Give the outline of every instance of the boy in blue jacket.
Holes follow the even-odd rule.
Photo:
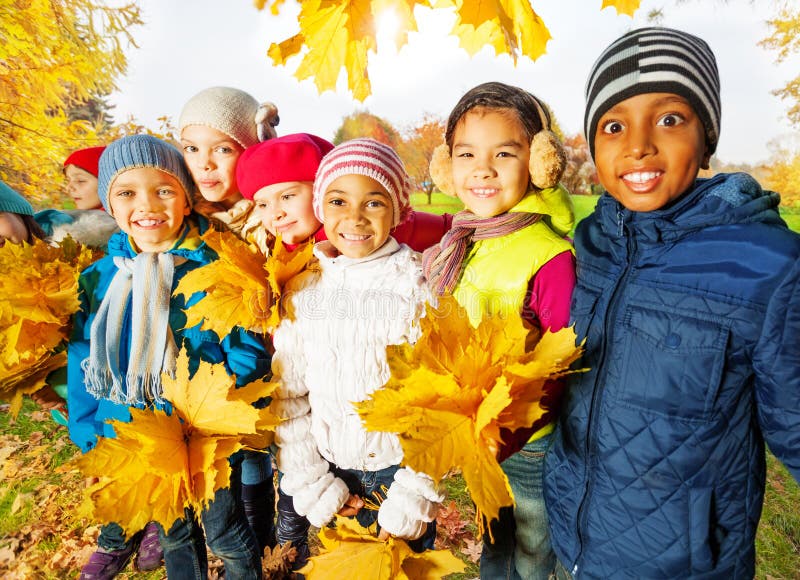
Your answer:
[[[191,211],[192,180],[178,149],[149,135],[134,135],[110,143],[100,159],[98,192],[104,208],[113,216],[122,231],[110,238],[107,256],[87,268],[80,276],[81,308],[75,317],[72,338],[68,348],[68,396],[70,437],[85,452],[94,447],[99,437],[115,437],[110,420],[130,421],[129,406],[169,409],[161,394],[161,373],[174,371],[177,352],[183,346],[188,352],[191,373],[195,372],[200,360],[225,364],[241,386],[267,375],[270,361],[261,340],[239,328],[221,341],[213,332],[186,327],[185,309],[203,296],[199,293],[186,300],[172,293],[183,275],[217,258],[215,253],[199,238],[209,224]],[[210,549],[223,559],[228,577],[260,579],[260,559],[256,539],[236,498],[240,472],[234,457],[230,487],[221,489],[201,515]],[[159,531],[168,577],[206,579],[207,567],[204,537],[191,512],[174,524],[167,535]],[[113,578],[127,565],[136,543],[126,539],[120,526],[114,523],[103,526],[98,541],[99,548],[81,571],[82,580]]]
[[[800,475],[800,236],[788,230],[778,213],[779,195],[762,190],[752,177],[739,173],[696,178],[715,150],[720,130],[720,89],[715,57],[704,40],[668,28],[645,28],[629,32],[609,46],[594,65],[588,81],[585,132],[604,189],[594,213],[580,224],[576,232],[577,284],[572,303],[572,317],[587,349],[581,365],[590,371],[573,375],[545,470],[545,491],[553,546],[566,572],[577,578],[751,578],[754,574],[754,540],[763,500],[765,480],[765,441],[797,480]]]

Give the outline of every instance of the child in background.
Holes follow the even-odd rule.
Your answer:
[[[404,455],[396,434],[365,431],[353,405],[384,385],[389,377],[385,346],[416,341],[420,335],[418,320],[424,313],[428,296],[417,254],[391,237],[389,231],[403,221],[410,210],[408,177],[399,158],[391,148],[371,139],[356,139],[341,144],[326,155],[319,166],[313,188],[313,211],[324,225],[327,240],[314,245],[315,263],[287,284],[286,315],[274,335],[273,374],[279,385],[272,403],[277,414],[285,419],[276,430],[277,462],[282,474],[281,488],[292,496],[296,511],[321,528],[337,514],[356,517],[363,527],[377,523],[381,537],[392,535],[412,540],[409,545],[418,551],[433,547],[436,513],[442,498],[427,475],[398,467]],[[381,505],[377,511],[365,507],[363,497]]]
[[[85,452],[94,447],[99,437],[114,437],[110,420],[130,421],[129,406],[170,409],[161,396],[160,373],[174,371],[178,348],[187,348],[192,373],[201,359],[213,363],[224,362],[241,386],[267,374],[269,358],[260,340],[237,328],[221,342],[213,332],[186,327],[185,308],[202,298],[198,294],[187,301],[172,294],[182,275],[217,258],[199,237],[207,228],[207,221],[191,212],[192,181],[178,150],[149,135],[134,135],[111,143],[100,158],[98,191],[104,207],[114,218],[122,231],[110,238],[107,256],[86,269],[80,277],[81,309],[76,316],[68,352],[69,387],[68,392],[70,437]],[[254,535],[236,501],[239,464],[233,456],[230,488],[220,489],[201,516],[211,550],[222,558],[229,578],[260,578],[260,559]],[[205,541],[192,513],[187,511],[186,518],[175,522],[167,535],[157,526],[169,578],[207,578]],[[113,523],[102,526],[97,549],[81,572],[81,579],[112,578],[126,566],[137,541],[126,541],[121,527]]]
[[[21,195],[11,188],[4,182],[0,181],[0,248],[7,242],[18,244],[25,243],[32,244],[35,239],[45,239],[46,235],[34,219],[34,210],[30,203]]]
[[[281,236],[284,246],[291,250],[308,241],[318,242],[327,240],[325,229],[316,216],[312,204],[312,185],[320,161],[335,145],[316,135],[299,133],[276,138],[247,149],[237,164],[236,179],[245,198],[254,202],[254,215],[258,216],[264,229],[269,233],[267,246],[261,249],[267,253],[277,235]],[[441,216],[410,210],[405,220],[392,229],[391,235],[400,243],[404,243],[416,251],[421,251],[438,242],[450,226],[453,216],[445,214]]]
[[[720,131],[720,87],[715,55],[702,39],[668,27],[632,30],[611,44],[594,63],[586,89],[585,133],[605,192],[593,212],[577,229],[578,280],[572,306],[578,337],[586,340],[582,374],[572,375],[554,444],[546,460],[545,488],[554,548],[566,571],[579,578],[753,578],[755,571],[754,539],[764,497],[765,442],[800,482],[800,236],[788,230],[778,213],[779,195],[763,191],[755,180],[743,173],[719,174],[706,180],[696,177],[715,151]]]
[[[101,146],[78,150],[70,154],[64,162],[63,171],[67,181],[67,192],[77,206],[75,210],[46,209],[35,214],[35,218],[45,232],[50,241],[59,242],[69,235],[76,241],[86,246],[101,249],[105,248],[110,236],[118,230],[115,220],[103,210],[97,191],[98,161],[105,147]]]
[[[430,170],[440,186],[449,182],[467,209],[455,215],[452,230],[423,256],[425,272],[432,289],[439,295],[452,294],[466,310],[474,326],[487,316],[503,316],[516,311],[538,329],[556,331],[568,325],[570,296],[574,283],[574,259],[570,242],[565,237],[572,227],[573,215],[568,193],[558,183],[564,168],[564,154],[559,141],[550,131],[550,116],[543,104],[527,91],[500,83],[486,83],[469,90],[458,102],[448,118],[445,141]],[[498,520],[491,522],[491,534],[485,534],[480,566],[481,579],[507,578],[546,579],[554,571],[556,561],[550,545],[542,488],[542,469],[560,399],[561,382],[548,384],[544,416],[529,429],[504,434],[505,444],[498,458],[511,486],[516,507],[502,509]]]
[[[232,231],[244,239],[251,239],[264,246],[266,235],[257,216],[252,216],[253,202],[242,198],[236,178],[235,167],[240,156],[246,148],[276,136],[274,127],[279,123],[277,108],[270,102],[259,104],[249,93],[230,87],[211,87],[197,93],[184,106],[179,117],[179,130],[184,159],[197,186],[194,210],[209,219],[217,229]],[[245,450],[242,466],[241,500],[248,520],[257,537],[260,552],[275,545],[275,532],[273,523],[275,506],[272,460],[268,454]]]

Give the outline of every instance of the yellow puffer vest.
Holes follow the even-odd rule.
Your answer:
[[[529,282],[542,266],[558,254],[572,249],[571,245],[564,237],[571,229],[574,222],[574,214],[569,194],[562,186],[535,193],[529,193],[508,212],[526,212],[543,214],[543,218],[530,226],[503,237],[475,241],[467,254],[461,274],[453,294],[459,304],[467,310],[471,322],[475,327],[484,316],[508,316],[511,312],[521,313]]]
[[[462,272],[453,294],[457,301],[467,312],[473,326],[477,326],[482,318],[488,316],[507,316],[513,312],[520,313],[530,281],[542,266],[555,256],[565,251],[574,251],[570,242],[563,237],[571,230],[574,220],[574,211],[567,190],[561,186],[536,193],[530,192],[508,212],[529,212],[542,214],[542,219],[523,229],[502,237],[476,241],[466,255]],[[537,439],[551,432],[553,428],[552,423],[535,432],[529,441]]]

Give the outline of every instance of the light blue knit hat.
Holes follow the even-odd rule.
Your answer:
[[[99,160],[98,175],[98,195],[105,210],[111,214],[108,199],[110,188],[117,176],[124,171],[131,169],[145,167],[154,167],[171,175],[177,179],[184,189],[189,206],[191,207],[194,183],[179,150],[168,143],[150,135],[140,134],[121,138],[108,145]]]
[[[32,205],[21,195],[15,191],[2,181],[0,181],[0,212],[5,212],[33,216],[34,212]]]

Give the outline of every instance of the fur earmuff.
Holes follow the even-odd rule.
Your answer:
[[[434,149],[429,166],[429,172],[434,183],[441,192],[447,195],[455,197],[456,195],[453,179],[452,159],[448,145],[444,143]]]
[[[535,134],[531,142],[529,168],[532,183],[537,188],[544,189],[556,186],[561,178],[566,167],[566,153],[558,137],[549,130],[542,130]]]

